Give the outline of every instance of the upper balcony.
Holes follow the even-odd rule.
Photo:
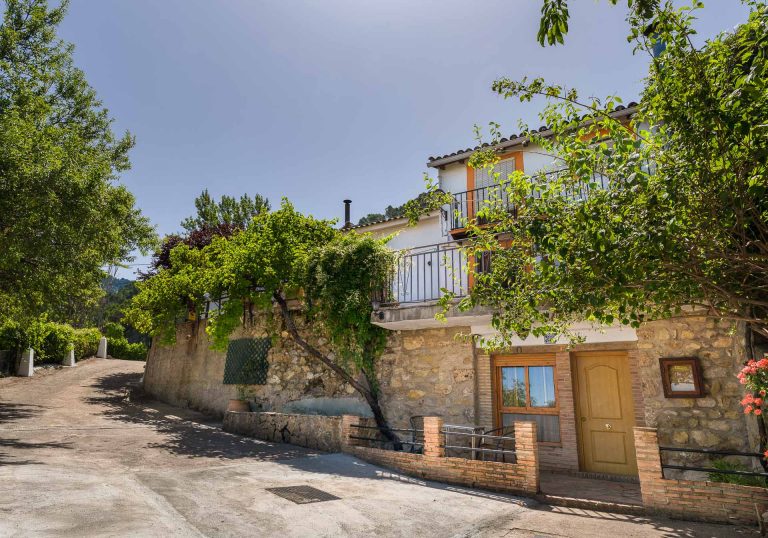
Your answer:
[[[469,221],[477,225],[487,224],[483,217],[476,217],[482,209],[491,204],[495,207],[507,208],[513,215],[516,209],[508,191],[508,181],[464,191],[453,194],[448,213],[448,231],[453,239],[462,239],[467,237],[466,226]],[[581,182],[578,186],[574,187],[563,193],[567,198],[575,200],[584,200],[587,196],[591,186],[586,182]],[[591,183],[596,183],[600,189],[606,189],[608,181],[607,177],[598,173],[594,173]],[[544,174],[548,181],[553,181],[568,172],[567,168],[549,171]],[[530,195],[538,197],[538,193],[534,192]]]

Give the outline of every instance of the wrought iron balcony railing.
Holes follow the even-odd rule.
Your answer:
[[[467,294],[470,282],[465,255],[457,245],[437,244],[405,250],[399,253],[398,261],[390,283],[374,300],[384,305],[426,302],[439,300],[446,290],[459,298]]]
[[[384,306],[396,304],[408,304],[433,301],[438,301],[447,291],[457,297],[462,297],[467,295],[472,284],[473,275],[491,271],[491,252],[486,252],[476,255],[473,263],[468,264],[466,255],[459,246],[452,244],[437,244],[400,251],[398,258],[397,265],[390,281],[382,290],[373,297],[374,301]]]
[[[498,207],[507,208],[510,212],[514,212],[515,208],[512,202],[507,187],[509,182],[503,182],[496,184],[472,189],[454,194],[450,205],[448,218],[450,230],[462,230],[470,220],[477,224],[484,224],[484,218],[476,217],[482,208],[492,204]],[[563,194],[569,199],[576,200],[583,200],[588,196],[590,188],[587,182],[582,182],[577,186],[572,188]],[[602,174],[594,173],[592,182],[598,184],[598,188],[605,189],[608,184],[608,178]],[[544,175],[553,180],[568,172],[567,168],[548,172]],[[537,196],[536,192],[531,196]]]

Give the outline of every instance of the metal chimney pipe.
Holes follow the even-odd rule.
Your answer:
[[[343,200],[344,206],[344,228],[349,228],[352,226],[350,214],[351,212],[350,206],[352,201],[348,199]]]

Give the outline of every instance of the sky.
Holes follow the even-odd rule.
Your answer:
[[[500,77],[544,76],[548,81],[574,87],[586,96],[621,95],[625,102],[638,98],[649,59],[632,53],[623,7],[610,7],[607,1],[572,0],[570,29],[565,46],[541,47],[537,42],[540,0],[216,0],[71,0],[69,12],[58,33],[75,46],[75,60],[112,115],[116,132],[130,131],[136,138],[131,170],[120,177],[161,235],[178,231],[180,220],[194,212],[193,199],[205,188],[215,196],[260,193],[276,207],[285,196],[301,211],[323,218],[341,218],[344,198],[352,199],[352,219],[403,203],[423,190],[427,158],[475,145],[473,127],[498,121],[507,135],[518,132],[519,119],[537,126],[543,102],[524,103],[502,99],[491,91],[491,82]],[[701,41],[746,20],[747,9],[737,0],[709,0],[696,25]],[[131,278],[136,266],[121,270],[118,275]],[[146,263],[147,257],[138,256],[134,263]]]

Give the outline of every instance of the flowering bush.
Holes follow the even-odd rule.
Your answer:
[[[748,415],[751,414],[759,416],[763,414],[763,409],[767,402],[766,397],[768,390],[768,356],[764,356],[761,360],[750,359],[747,363],[737,375],[740,383],[748,389],[740,403],[743,407],[744,413]],[[763,455],[768,459],[768,449]]]

